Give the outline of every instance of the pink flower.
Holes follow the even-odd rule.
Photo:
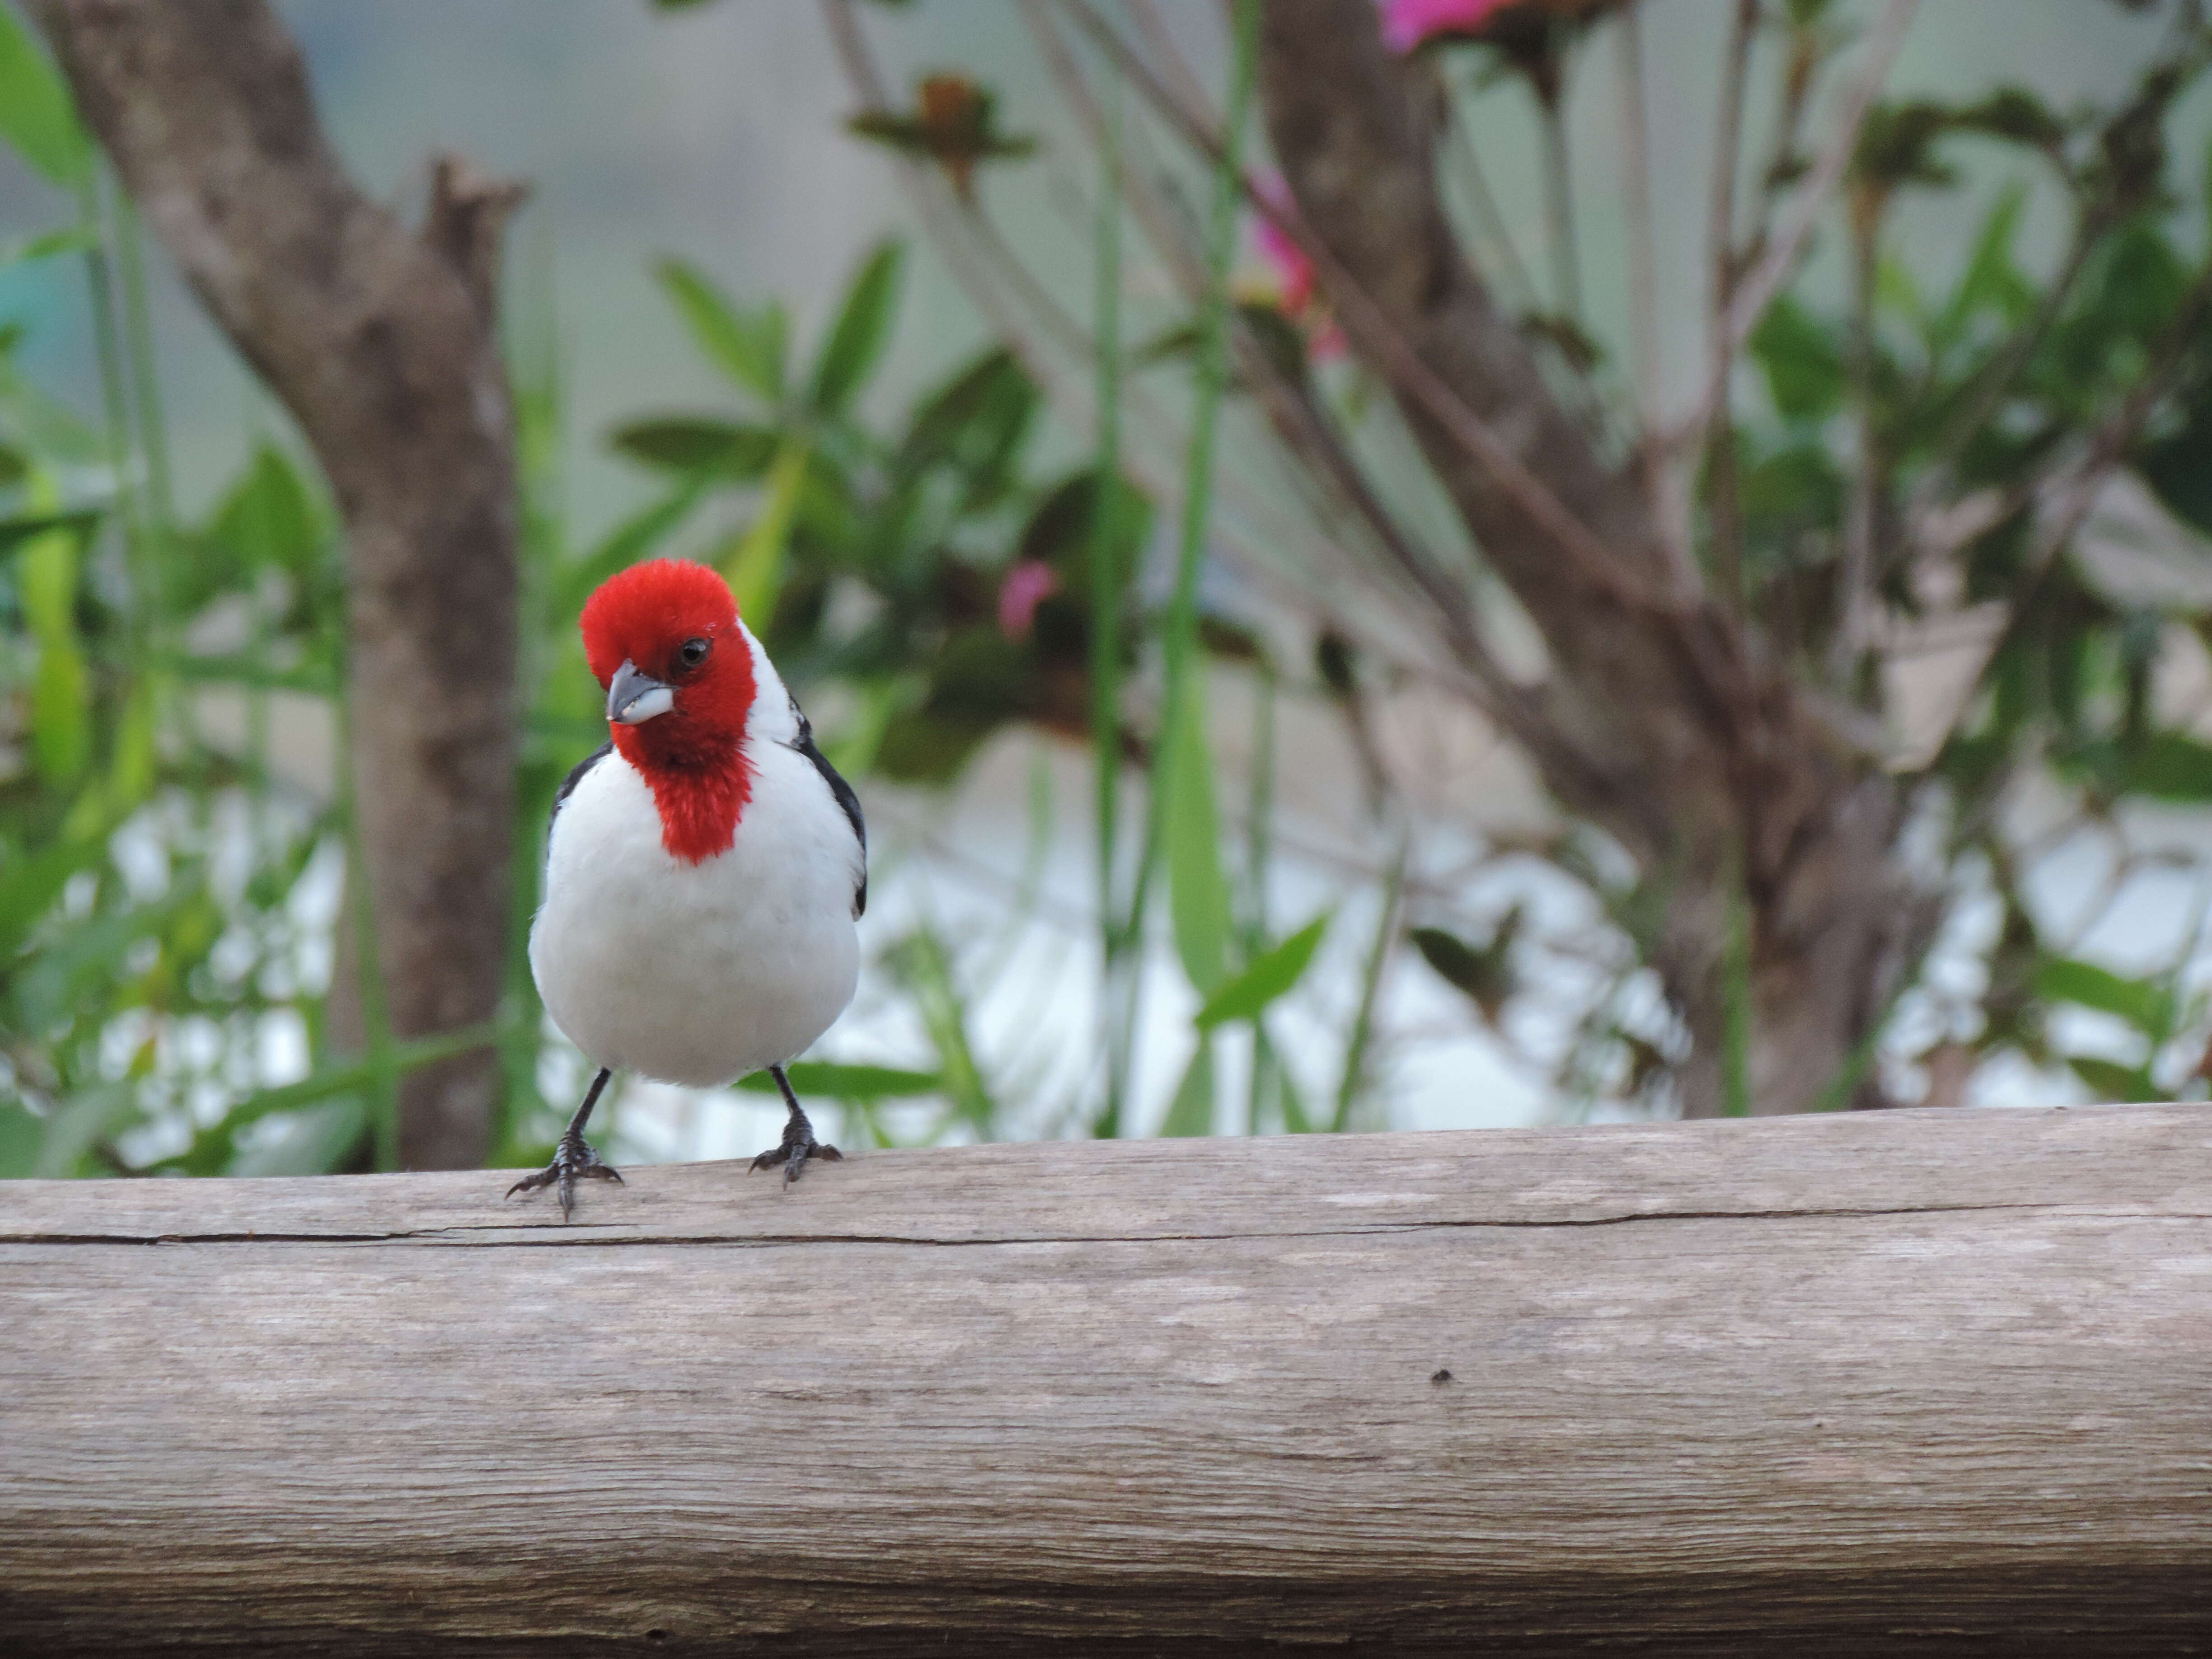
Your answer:
[[[1313,298],[1315,282],[1313,265],[1304,252],[1273,219],[1263,216],[1257,220],[1256,240],[1260,254],[1274,270],[1279,285],[1279,306],[1285,314],[1296,317],[1304,312]]]
[[[1259,245],[1259,257],[1274,267],[1274,279],[1283,285],[1283,315],[1297,317],[1314,299],[1314,262],[1277,222],[1263,212],[1251,236]],[[1290,207],[1290,188],[1275,172],[1259,180],[1259,198],[1268,209]]]
[[[1404,56],[1433,38],[1445,34],[1468,35],[1480,33],[1497,14],[1516,0],[1379,0],[1383,40],[1391,51]]]
[[[998,622],[1003,634],[1011,640],[1026,639],[1031,629],[1037,606],[1060,586],[1058,574],[1042,561],[1029,560],[1016,564],[1005,576],[998,598]]]
[[[1310,355],[1315,360],[1331,360],[1345,355],[1346,338],[1317,294],[1314,266],[1305,252],[1276,221],[1263,212],[1255,219],[1255,239],[1260,254],[1274,272],[1277,288],[1274,301],[1277,309],[1305,333]],[[1292,206],[1286,183],[1278,175],[1267,175],[1256,180],[1256,191],[1264,207],[1287,211]]]

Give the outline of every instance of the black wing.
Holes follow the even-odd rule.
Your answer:
[[[610,741],[588,755],[570,771],[557,789],[549,819],[549,836],[552,822],[556,820],[564,804],[587,773],[612,750],[613,744]]]
[[[791,704],[799,734],[788,745],[811,763],[822,776],[852,827],[861,853],[861,867],[854,902],[854,915],[856,919],[865,913],[867,892],[866,860],[866,836],[861,808],[854,791],[814,743],[811,725],[793,698]]]

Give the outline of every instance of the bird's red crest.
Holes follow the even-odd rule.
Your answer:
[[[608,579],[591,595],[583,610],[580,625],[591,671],[605,690],[625,661],[674,690],[671,712],[637,725],[614,725],[613,743],[651,786],[661,818],[664,847],[676,857],[696,863],[728,849],[751,788],[751,766],[741,746],[756,690],[754,660],[726,581],[709,567],[687,561],[661,558],[632,566]],[[695,665],[684,660],[685,646],[704,641],[708,650]]]

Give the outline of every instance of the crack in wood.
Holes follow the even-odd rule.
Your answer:
[[[34,1247],[259,1244],[392,1244],[452,1249],[628,1248],[643,1246],[767,1248],[817,1245],[859,1245],[956,1249],[1035,1245],[1175,1243],[1370,1237],[1450,1231],[1514,1231],[1597,1228],[1656,1222],[1759,1222],[2004,1213],[2064,1216],[2068,1218],[2156,1222],[2212,1220],[2212,1212],[2163,1209],[2092,1209],[2060,1203],[1992,1203],[1757,1210],[1665,1210],[1589,1217],[1429,1220],[1283,1231],[1257,1229],[1231,1232],[1065,1233],[951,1237],[890,1233],[750,1233],[621,1231],[513,1223],[382,1232],[222,1231],[201,1234],[60,1233],[0,1234],[0,1245]],[[519,1233],[523,1237],[469,1237]]]

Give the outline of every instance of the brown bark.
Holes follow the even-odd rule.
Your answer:
[[[1691,1031],[1694,1052],[1680,1075],[1686,1111],[1720,1110],[1732,909],[1739,890],[1750,915],[1751,1091],[1754,1111],[1784,1112],[1811,1106],[1845,1065],[1889,997],[1934,911],[1899,872],[1893,848],[1907,809],[1902,793],[1741,620],[1709,599],[1675,592],[1662,531],[1632,466],[1613,465],[1547,389],[1531,349],[1459,252],[1437,196],[1432,163],[1436,88],[1429,70],[1383,48],[1371,0],[1273,0],[1263,10],[1261,81],[1273,145],[1301,213],[1341,268],[1418,357],[1605,546],[1612,562],[1596,570],[1565,547],[1437,417],[1433,405],[1400,388],[1404,416],[1479,545],[1544,635],[1552,667],[1540,702],[1544,740],[1526,745],[1555,796],[1619,838],[1668,901],[1653,958]],[[1466,633],[1466,618],[1445,617],[1443,637]],[[1353,347],[1374,355],[1354,327]]]
[[[521,192],[441,160],[419,235],[356,189],[322,135],[298,51],[263,0],[33,0],[83,112],[144,214],[211,314],[295,416],[323,467],[346,523],[352,757],[388,1009],[398,1036],[421,1036],[489,1019],[497,1011],[508,918],[515,754],[516,515],[509,402],[495,328],[494,289],[501,225]],[[487,1048],[414,1073],[402,1084],[400,1157],[410,1167],[471,1166],[487,1154],[500,1080],[496,1056]]]

